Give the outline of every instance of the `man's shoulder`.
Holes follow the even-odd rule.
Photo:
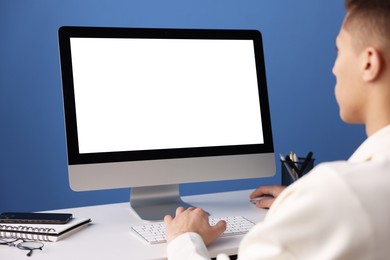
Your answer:
[[[338,161],[320,164],[316,167],[310,173],[297,183],[297,189],[307,192],[319,193],[323,193],[327,192],[329,197],[332,197],[331,193],[341,198],[341,196],[360,198],[359,200],[364,201],[371,202],[375,200],[381,200],[381,197],[390,197],[390,160],[387,159],[383,160],[375,160],[357,163],[345,161]]]

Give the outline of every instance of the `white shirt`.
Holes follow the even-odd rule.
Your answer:
[[[268,212],[264,221],[256,225],[242,240],[238,252],[238,259],[306,259],[310,260],[333,259],[390,259],[390,124],[368,138],[355,152],[348,161],[339,161],[321,164],[316,167],[307,175],[284,190],[276,200]],[[187,233],[178,237],[168,245],[168,259],[209,259],[208,252],[200,236],[195,233]],[[217,259],[230,259],[225,255],[220,254]]]

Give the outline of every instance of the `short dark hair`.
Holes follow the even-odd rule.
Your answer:
[[[390,0],[345,0],[345,6],[347,11],[347,15],[344,23],[344,27],[352,36],[353,44],[358,48],[362,48],[371,45],[380,49],[383,51],[390,48]]]

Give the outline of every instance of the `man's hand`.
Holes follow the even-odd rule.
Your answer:
[[[276,186],[262,186],[260,187],[250,194],[250,199],[252,199],[263,196],[270,196],[269,198],[265,198],[256,202],[256,206],[260,208],[270,208],[274,201],[279,195],[286,187],[284,186],[274,185]]]
[[[164,221],[166,225],[167,239],[168,244],[175,238],[187,232],[195,232],[199,234],[202,238],[205,244],[208,245],[217,239],[226,229],[226,221],[220,221],[214,226],[210,226],[209,223],[207,214],[200,208],[191,208],[185,209],[182,207],[176,208],[176,217],[174,218],[169,215],[165,216]]]

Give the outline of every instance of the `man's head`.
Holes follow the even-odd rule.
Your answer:
[[[347,14],[343,26],[351,35],[353,39],[353,45],[357,51],[361,50],[369,45],[377,48],[381,50],[389,50],[390,46],[390,0],[346,0],[345,3]],[[390,52],[385,52],[388,57]]]
[[[347,13],[339,34],[336,40],[336,44],[338,51],[338,55],[333,70],[337,80],[335,90],[336,98],[340,108],[340,116],[345,122],[366,124],[366,130],[369,135],[389,123],[390,117],[390,15],[390,0],[346,0],[346,5]]]

